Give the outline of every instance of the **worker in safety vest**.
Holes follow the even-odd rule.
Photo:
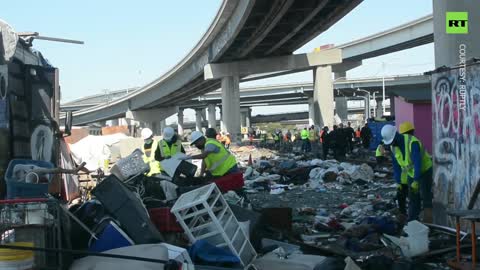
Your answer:
[[[376,153],[376,157],[377,165],[382,165],[386,160],[387,155],[383,141],[377,146]]]
[[[280,143],[280,135],[278,131],[274,131],[274,133],[272,133],[272,137],[274,141],[274,145],[276,149],[279,149]]]
[[[144,140],[144,144],[142,150],[144,154],[143,158],[144,162],[149,164],[150,170],[147,174],[147,176],[153,176],[162,172],[160,161],[167,159],[179,152],[185,153],[185,151],[178,136],[171,127],[165,127],[163,134],[163,140],[158,141],[153,138],[153,132],[147,128],[142,130],[142,137]]]
[[[261,145],[262,147],[266,147],[267,143],[267,133],[266,135],[265,131],[261,131],[260,137],[261,139]]]
[[[309,130],[308,132],[307,127],[305,127],[301,132],[300,137],[301,135],[302,143],[302,151],[305,153],[309,152],[310,148],[309,134]]]
[[[397,202],[398,200],[400,210],[402,214],[406,214],[406,203],[409,189],[408,188],[408,172],[405,171],[401,171],[401,179],[397,189]],[[402,134],[408,134],[413,135],[414,129],[414,127],[412,123],[408,121],[406,121],[401,124],[399,128],[399,133]]]
[[[201,170],[201,175],[207,172],[215,178],[221,177],[229,174],[236,173],[240,172],[235,157],[220,143],[217,140],[204,137],[201,131],[194,131],[191,136],[191,145],[195,145],[198,149],[203,150],[201,154],[190,156],[186,156],[179,159],[185,160],[192,159],[203,159]]]
[[[355,142],[356,144],[360,144],[361,142],[361,131],[359,126],[355,132]]]
[[[418,219],[423,205],[424,215],[423,222],[432,223],[432,201],[433,199],[432,186],[433,179],[432,174],[432,158],[426,151],[419,139],[413,136],[414,128],[411,123],[407,122],[400,125],[400,132],[404,134],[398,133],[396,127],[390,125],[386,125],[382,128],[381,133],[383,140],[386,145],[391,145],[393,166],[394,170],[394,177],[399,187],[399,193],[405,194],[407,187],[409,199],[408,214],[409,221]],[[404,183],[406,177],[408,185],[402,184],[402,180]],[[404,203],[399,200],[399,208]]]

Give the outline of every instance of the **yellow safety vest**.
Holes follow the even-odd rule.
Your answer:
[[[401,151],[399,147],[395,147],[395,158],[402,170],[402,178],[404,177],[403,174],[407,175],[412,178],[414,177],[414,167],[413,162],[411,159],[411,150],[413,142],[418,142],[420,147],[420,151],[422,156],[422,162],[421,173],[424,173],[432,167],[432,159],[430,155],[426,152],[421,142],[414,136],[406,134],[403,134],[404,138],[405,148],[405,156],[403,156]]]
[[[273,137],[274,141],[279,141],[280,139],[278,135],[279,134],[274,134],[274,135]]]
[[[154,139],[150,150],[150,154],[151,155],[147,156],[144,146],[142,146],[142,150],[144,154],[143,159],[145,163],[149,164],[150,170],[150,171],[145,175],[150,176],[161,173],[161,166],[159,161],[155,160],[155,153],[157,149],[159,146],[157,141],[155,140]]]
[[[309,140],[311,141],[315,141],[316,139],[316,133],[314,129],[313,129],[309,131]]]
[[[161,141],[161,143],[162,147],[160,149],[161,155],[164,159],[165,158],[173,156],[180,151],[181,147],[181,143],[180,140],[177,139],[177,141],[171,145],[171,147],[168,146],[168,143],[164,140]]]
[[[308,139],[309,137],[309,131],[307,130],[302,130],[301,133],[301,139],[304,140]]]
[[[405,172],[402,170],[400,178],[400,183],[403,184],[408,184],[408,176],[407,172]],[[392,150],[392,146],[390,146],[390,149],[392,152],[396,150]]]
[[[225,148],[222,144],[217,141],[213,139],[207,139],[205,146],[212,144],[218,147],[221,150],[217,153],[209,153],[206,158],[204,158],[205,165],[207,170],[214,176],[223,176],[231,169],[236,165],[237,165],[235,157],[228,151]]]
[[[383,156],[381,149],[382,145],[381,144],[379,145],[378,146],[376,150],[376,157],[379,157]]]

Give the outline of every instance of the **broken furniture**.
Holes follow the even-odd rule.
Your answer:
[[[199,240],[205,240],[210,244],[220,248],[226,248],[240,259],[242,265],[246,267],[255,259],[257,255],[246,234],[227,203],[216,184],[211,184],[183,194],[176,202],[171,211],[176,217],[191,242],[194,243]]]
[[[476,269],[476,245],[477,241],[476,232],[476,227],[475,222],[480,221],[480,210],[451,210],[446,213],[455,218],[456,226],[456,258],[448,261],[448,265],[454,269],[464,270],[469,269]],[[460,250],[461,235],[460,228],[461,220],[471,221],[471,228],[472,260],[471,262],[463,261]]]

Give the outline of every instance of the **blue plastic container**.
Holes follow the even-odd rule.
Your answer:
[[[23,159],[14,159],[10,161],[6,171],[5,178],[7,189],[7,199],[28,198],[39,198],[46,197],[48,190],[49,184],[47,183],[40,183],[40,184],[20,182],[13,179],[13,170],[16,165],[33,165],[44,168],[54,168],[53,164],[49,162]],[[47,176],[48,182],[50,183],[52,179],[52,175],[48,174]]]
[[[395,126],[395,122],[391,121],[385,122],[369,122],[368,125],[371,130],[372,134],[372,139],[369,150],[376,150],[376,149],[382,140],[381,133],[382,127],[388,124]]]

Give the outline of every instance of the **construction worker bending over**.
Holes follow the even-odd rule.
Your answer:
[[[423,204],[424,215],[423,222],[432,223],[432,199],[433,201],[432,184],[433,180],[432,173],[432,160],[430,156],[426,151],[421,142],[413,134],[414,129],[412,123],[402,123],[399,130],[405,134],[398,133],[396,128],[391,125],[386,125],[382,128],[381,133],[385,145],[391,145],[393,166],[394,170],[394,178],[399,185],[399,189],[405,193],[403,189],[407,188],[402,183],[402,173],[406,175],[408,186],[408,194],[409,198],[408,215],[408,220],[417,220],[422,209]]]
[[[194,145],[203,152],[197,155],[190,156],[186,156],[181,158],[182,160],[197,159],[203,159],[201,170],[202,177],[206,172],[214,178],[222,177],[226,175],[240,172],[235,157],[220,143],[216,139],[205,138],[201,131],[194,131],[191,136],[191,145]]]
[[[174,131],[172,127],[165,127],[163,134],[163,139],[159,142],[153,138],[153,133],[151,129],[147,128],[143,129],[141,133],[144,143],[142,150],[144,154],[143,157],[144,162],[149,164],[150,168],[149,172],[145,175],[150,176],[154,176],[162,172],[160,161],[167,159],[179,152],[185,153],[181,141]]]

